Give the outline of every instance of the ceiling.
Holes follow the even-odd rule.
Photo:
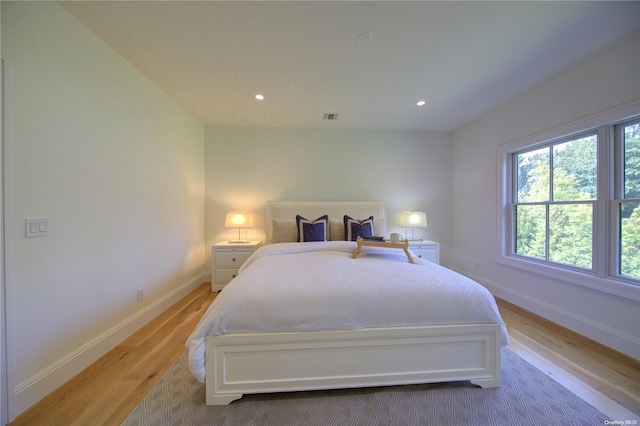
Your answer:
[[[431,131],[454,131],[529,89],[640,29],[640,2],[473,2],[323,1],[273,2],[207,1],[73,1],[60,4],[182,106],[207,125]],[[337,121],[324,120],[324,113],[338,113]],[[265,100],[255,100],[257,93],[264,94]],[[420,108],[415,103],[421,99],[427,102]]]

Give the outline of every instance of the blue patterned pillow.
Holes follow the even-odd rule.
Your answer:
[[[324,215],[313,221],[311,221],[299,215],[296,216],[296,222],[298,235],[297,242],[326,241],[329,224],[329,220],[328,215]]]
[[[373,236],[374,234],[374,217],[372,216],[367,219],[360,221],[352,218],[345,214],[344,219],[345,241],[356,241],[358,237]]]

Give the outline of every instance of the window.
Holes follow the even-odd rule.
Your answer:
[[[513,163],[516,168],[514,184],[516,191],[512,208],[515,254],[591,270],[593,269],[593,221],[597,196],[597,135],[590,134],[581,137],[550,144],[542,148],[513,153]]]
[[[619,267],[619,275],[640,280],[640,120],[627,124],[618,126],[616,134],[621,141],[620,151],[622,152],[621,169],[621,177],[622,183],[620,189],[621,197],[615,201],[619,203],[618,215],[619,249],[620,254]]]
[[[498,262],[576,283],[599,288],[620,284],[622,295],[636,294],[640,280],[640,101],[623,107],[499,147],[498,158],[502,166],[499,182],[499,231]]]

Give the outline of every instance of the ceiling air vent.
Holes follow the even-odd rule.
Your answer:
[[[337,120],[338,118],[338,113],[325,113],[324,116],[324,120],[333,121]]]

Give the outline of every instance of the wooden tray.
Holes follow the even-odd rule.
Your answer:
[[[389,241],[385,241],[365,240],[358,236],[357,243],[357,247],[353,253],[352,258],[356,258],[360,251],[361,247],[373,247],[392,248],[403,249],[410,263],[415,263],[412,257],[409,252],[408,247],[408,241],[406,240],[397,243],[393,243]]]

